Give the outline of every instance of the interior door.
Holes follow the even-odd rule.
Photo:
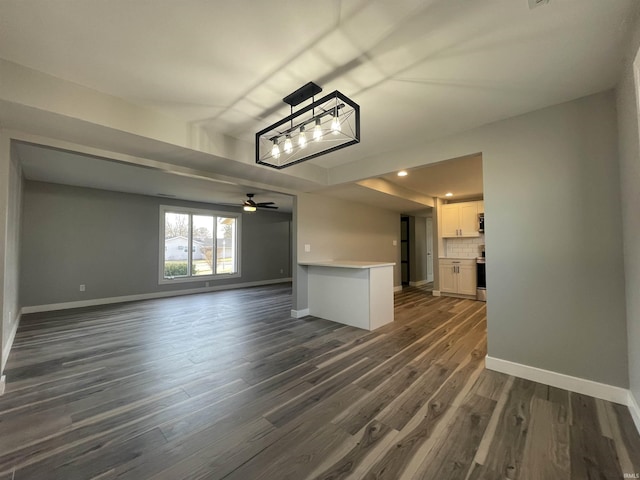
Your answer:
[[[426,218],[426,235],[427,267],[426,269],[427,273],[427,282],[433,282],[434,278],[433,247],[433,229],[432,218]]]
[[[410,279],[410,257],[409,248],[410,244],[409,233],[409,217],[401,217],[401,240],[400,238],[401,246],[401,277],[402,285],[409,285]]]

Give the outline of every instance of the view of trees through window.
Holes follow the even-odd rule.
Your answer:
[[[232,274],[237,272],[237,219],[233,217],[225,217],[197,212],[170,211],[164,210],[164,278],[212,276],[222,274]]]

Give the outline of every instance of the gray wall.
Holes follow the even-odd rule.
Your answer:
[[[159,205],[175,205],[226,211],[239,211],[232,208],[213,205],[39,182],[25,181],[21,266],[21,298],[23,306],[31,306],[205,287],[205,280],[165,285],[158,285]],[[291,215],[260,210],[254,214],[242,214],[241,251],[241,278],[209,281],[212,286],[269,280],[290,277],[290,231]],[[86,284],[86,292],[79,292],[79,284]]]
[[[621,209],[615,99],[614,93],[609,91],[508,119],[395,153],[391,159],[384,155],[338,167],[343,178],[374,176],[393,170],[393,164],[409,168],[481,152],[483,157],[483,185],[486,212],[491,218],[486,237],[488,305],[488,350],[492,357],[621,387],[628,388],[627,343]]]
[[[14,152],[11,148],[9,140],[6,136],[0,134],[0,251],[0,269],[3,273],[0,283],[0,304],[2,308],[2,324],[0,330],[0,376],[4,369],[19,319],[20,312],[19,293],[19,282],[20,222],[23,186],[21,169]]]
[[[482,151],[486,211],[491,213],[490,227],[486,234],[489,356],[621,387],[628,387],[625,307],[621,227],[621,213],[617,151],[616,112],[613,92],[607,92],[534,112],[485,127],[462,137],[459,146],[469,152]]]
[[[617,91],[617,100],[620,164],[625,273],[627,322],[630,390],[635,397],[636,403],[640,405],[640,186],[639,115],[634,76],[634,61],[637,57],[640,44],[640,24],[637,18],[633,40],[627,53],[625,64]],[[636,60],[636,70],[638,67],[638,60]]]

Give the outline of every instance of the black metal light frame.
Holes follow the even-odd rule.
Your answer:
[[[278,169],[283,169],[320,156],[342,149],[360,142],[360,106],[337,90],[335,91],[317,100],[277,122],[256,133],[255,138],[255,153],[256,163]],[[287,125],[287,127],[277,131],[276,135],[268,138],[272,140],[284,136],[300,128],[300,126],[314,124],[316,119],[332,114],[332,110],[324,110],[315,114],[315,110],[333,99],[336,99],[336,110],[348,106],[352,107],[355,117],[354,136],[344,143],[315,152],[289,163],[278,165],[260,159],[260,138],[267,133],[276,130],[280,127]],[[283,99],[287,103],[294,106],[309,98],[322,89],[311,82]],[[295,120],[311,111],[313,114],[295,123]]]

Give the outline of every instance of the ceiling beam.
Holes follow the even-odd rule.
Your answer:
[[[434,207],[434,200],[433,198],[395,184],[387,180],[380,178],[373,178],[359,181],[356,184],[366,188],[407,200],[430,207]]]

